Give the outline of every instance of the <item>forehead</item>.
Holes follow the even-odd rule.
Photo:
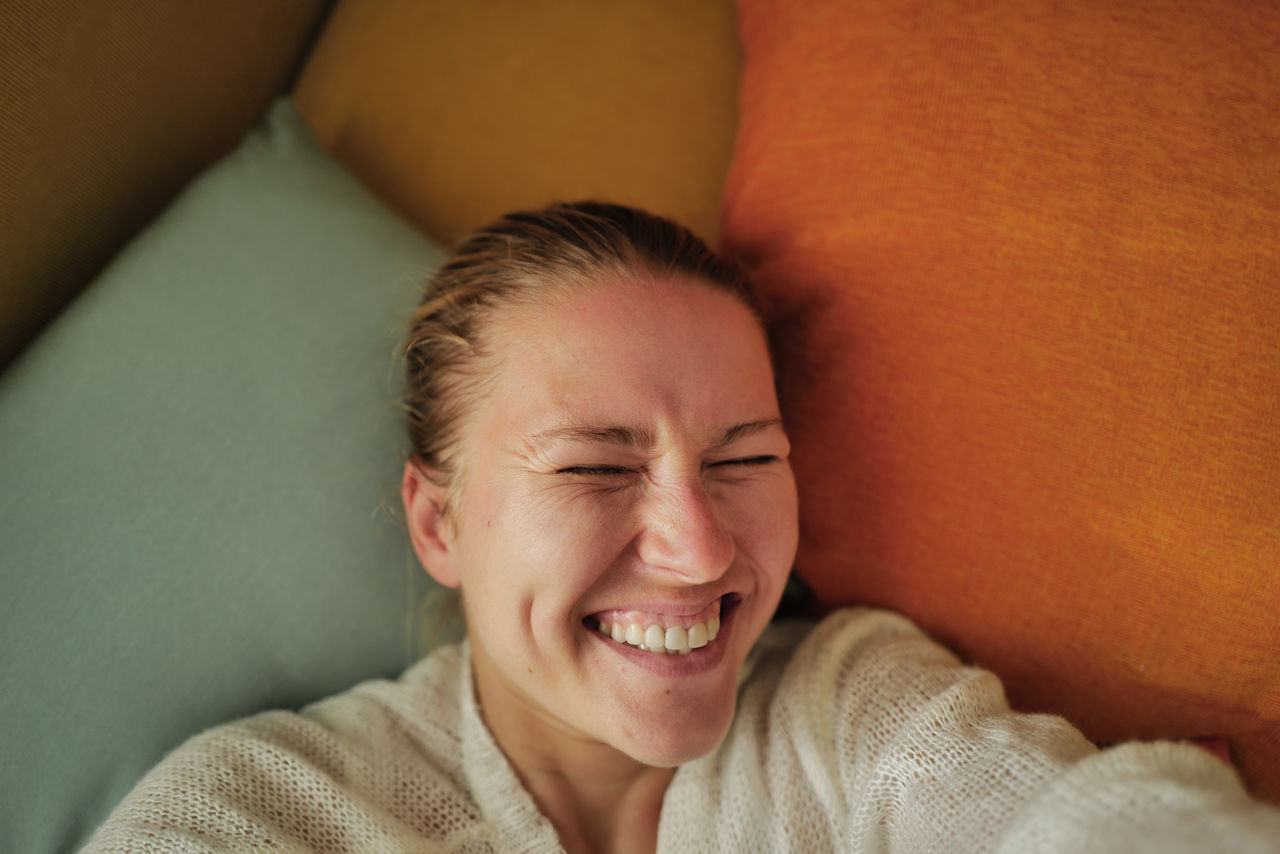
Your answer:
[[[543,305],[515,307],[500,314],[490,328],[487,350],[491,358],[490,392],[479,408],[506,431],[539,432],[566,424],[650,426],[660,417],[717,428],[777,416],[773,377],[763,330],[755,315],[732,294],[682,280],[622,280]]]

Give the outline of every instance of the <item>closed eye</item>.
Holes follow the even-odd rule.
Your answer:
[[[635,470],[619,466],[595,465],[580,465],[561,468],[556,470],[556,474],[562,474],[582,476],[613,476],[631,474]]]
[[[636,469],[623,466],[603,465],[577,465],[565,467],[555,470],[556,474],[588,477],[597,476],[622,476],[636,473]],[[780,458],[775,455],[759,455],[755,456],[717,461],[708,464],[707,468],[753,467],[764,466],[777,462]]]
[[[709,467],[715,468],[719,467],[742,466],[746,467],[767,465],[780,460],[776,455],[761,455],[751,457],[731,459],[711,463]]]

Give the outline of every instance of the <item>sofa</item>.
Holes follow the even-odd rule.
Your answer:
[[[0,534],[4,557],[0,619],[6,759],[0,781],[0,850],[73,850],[161,755],[200,729],[266,708],[297,707],[368,677],[394,675],[447,633],[420,606],[430,591],[397,518],[396,342],[425,278],[459,236],[501,212],[560,199],[607,198],[673,215],[750,266],[770,325],[801,495],[799,574],[824,609],[858,603],[901,610],[963,656],[1000,674],[1015,708],[1064,714],[1094,740],[1196,739],[1233,763],[1254,795],[1280,803],[1280,193],[1280,11],[1253,3],[837,2],[745,0],[448,4],[376,0],[87,5],[59,1],[0,10],[3,227],[0,231]]]

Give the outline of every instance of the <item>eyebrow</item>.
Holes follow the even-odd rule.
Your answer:
[[[538,433],[529,438],[532,443],[539,443],[553,441],[572,441],[605,443],[635,449],[646,449],[657,443],[652,433],[646,429],[620,426],[561,426]]]
[[[624,426],[579,426],[573,425],[552,428],[529,437],[531,444],[558,441],[594,442],[615,445],[636,450],[650,449],[657,443],[653,433],[647,429]],[[781,419],[775,418],[742,423],[726,429],[714,442],[713,447],[725,447],[745,437],[782,425]]]
[[[736,425],[727,429],[715,443],[715,447],[724,447],[742,438],[776,427],[782,427],[782,420],[777,418],[754,421]]]

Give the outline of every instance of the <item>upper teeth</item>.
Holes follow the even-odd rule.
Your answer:
[[[696,623],[688,627],[676,626],[664,628],[655,622],[647,625],[636,622],[625,623],[621,622],[610,623],[603,621],[598,622],[598,631],[618,642],[625,643],[656,654],[684,654],[704,646],[717,636],[720,625],[720,617],[714,616],[703,622]]]

